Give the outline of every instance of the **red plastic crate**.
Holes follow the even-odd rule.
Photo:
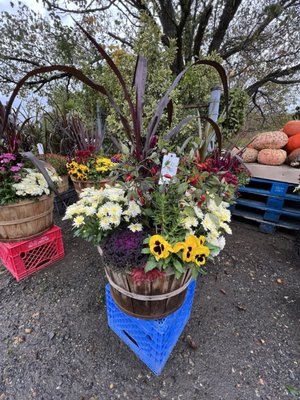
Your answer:
[[[64,257],[64,250],[61,231],[59,227],[53,226],[49,231],[31,240],[16,242],[0,242],[0,258],[3,264],[11,273],[15,277],[17,281],[23,279],[41,269]]]

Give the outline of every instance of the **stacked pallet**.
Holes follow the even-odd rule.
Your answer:
[[[259,222],[259,227],[261,231],[268,233],[274,232],[277,226],[295,230],[300,229],[300,196],[293,193],[295,186],[294,184],[263,179],[256,178],[252,178],[248,186],[239,188],[240,195],[232,209],[232,214],[241,217]]]

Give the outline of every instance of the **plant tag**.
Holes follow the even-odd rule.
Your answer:
[[[163,158],[161,172],[160,181],[159,179],[159,184],[168,183],[172,177],[176,175],[179,162],[179,157],[177,157],[175,153],[167,153]]]
[[[42,143],[38,143],[37,146],[38,152],[40,155],[44,154],[44,148]]]

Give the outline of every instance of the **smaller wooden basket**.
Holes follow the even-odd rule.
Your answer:
[[[5,242],[11,242],[28,240],[44,233],[53,226],[53,212],[54,194],[49,195],[45,195],[32,200],[26,200],[13,204],[2,206],[0,206],[0,241]]]

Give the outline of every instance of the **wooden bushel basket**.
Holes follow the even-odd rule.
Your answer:
[[[192,278],[192,272],[190,268],[180,279],[176,279],[175,274],[171,272],[162,277],[150,282],[145,281],[137,285],[129,272],[117,272],[105,266],[106,275],[110,284],[110,292],[116,304],[122,311],[131,316],[142,319],[153,320],[161,319],[176,311],[183,303],[185,298],[188,286]]]
[[[63,175],[65,176],[60,176],[61,180],[61,182],[59,186],[58,187],[58,193],[62,193],[66,192],[69,188],[69,176],[67,175]]]
[[[5,242],[11,242],[27,240],[31,239],[44,233],[53,226],[53,210],[54,194],[49,195],[44,195],[32,200],[26,200],[13,204],[2,206],[0,206],[0,241]]]
[[[103,180],[95,183],[94,181],[89,181],[91,180],[85,181],[76,180],[73,178],[71,178],[72,182],[73,182],[74,188],[77,193],[78,196],[85,188],[94,187],[97,189],[102,188],[100,187],[105,187],[105,185],[110,183],[110,180]]]

